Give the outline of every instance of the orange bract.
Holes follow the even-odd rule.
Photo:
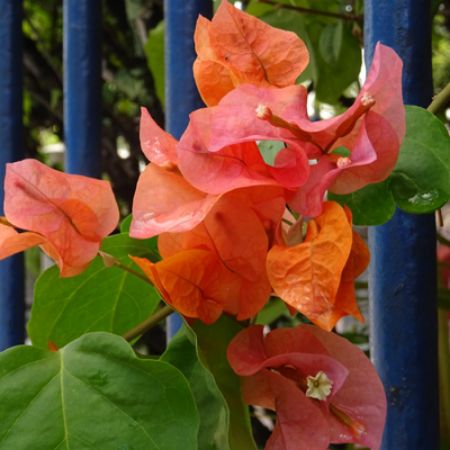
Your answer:
[[[272,215],[273,225],[278,221],[277,217],[281,215],[282,209],[274,206],[273,202],[278,199],[279,191],[272,188],[266,189],[256,188],[257,189],[240,190],[222,196],[205,218],[203,222],[190,231],[183,233],[167,233],[160,236],[159,243],[160,252],[164,259],[169,259],[188,250],[195,249],[207,250],[216,257],[217,267],[221,266],[223,286],[227,286],[227,298],[223,306],[224,311],[237,316],[238,320],[248,319],[258,313],[268,299],[271,290],[265,269],[265,259],[269,244],[267,232],[271,231],[265,227],[265,222],[270,222],[256,212],[256,208],[260,207],[263,216],[266,212]],[[175,303],[174,308],[179,309]]]
[[[151,162],[145,169],[139,177],[133,201],[133,217],[130,229],[130,236],[137,238],[148,238],[164,232],[179,232],[191,229],[201,221],[220,197],[206,194],[196,189],[185,180],[176,168],[166,169]]]
[[[290,247],[283,245],[276,245],[269,251],[267,259],[267,270],[270,282],[275,291],[288,305],[304,314],[315,324],[327,330],[331,329],[339,318],[345,315],[350,314],[362,319],[356,304],[353,284],[354,278],[364,270],[368,262],[368,252],[364,242],[357,235],[352,232],[351,219],[343,208],[334,202],[325,202],[322,214],[308,223],[308,229],[304,242]]]
[[[176,254],[155,264],[144,258],[131,257],[155,285],[166,302],[172,306],[179,312],[187,317],[198,318],[207,323],[212,323],[219,317],[229,296],[229,288],[226,282],[227,275],[214,254],[210,251],[198,249],[190,249]]]
[[[45,243],[45,238],[38,234],[29,232],[19,233],[11,226],[0,223],[0,259],[6,258],[14,254],[28,249],[29,248]]]
[[[102,239],[114,230],[119,220],[119,212],[110,186],[107,182],[86,177],[66,174],[52,169],[34,160],[25,160],[7,165],[5,181],[5,215],[10,225],[32,233],[18,233],[7,224],[2,224],[0,231],[0,254],[3,258],[36,245],[41,245],[43,250],[58,264],[62,277],[75,275],[83,271],[97,253]]]
[[[198,57],[194,64],[194,74],[200,94],[207,105],[216,105],[224,95],[240,84],[245,83],[250,83],[263,86],[270,85],[281,87],[294,84],[297,77],[306,67],[309,61],[309,56],[306,46],[295,33],[285,31],[274,28],[259,20],[237,9],[227,1],[223,0],[211,22],[200,16],[195,33],[195,44]]]

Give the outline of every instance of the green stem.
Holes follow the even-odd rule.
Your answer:
[[[450,103],[450,81],[433,99],[433,100],[427,109],[430,113],[436,114],[442,110],[444,108]]]
[[[440,394],[440,410],[441,432],[441,438],[445,448],[445,445],[450,446],[450,354],[448,328],[448,311],[444,310],[438,310],[438,317],[439,323],[438,327],[439,333],[439,372]]]
[[[128,341],[130,341],[139,336],[146,333],[149,330],[155,326],[173,312],[173,310],[170,306],[166,305],[162,307],[155,313],[139,324],[134,327],[130,330],[123,334],[122,337]]]
[[[115,263],[114,266],[119,268],[123,270],[144,281],[153,286],[153,284],[149,278],[135,270],[127,266],[120,262],[119,263]]]
[[[364,16],[350,13],[349,14],[339,13],[308,8],[292,5],[280,3],[275,0],[256,0],[261,3],[272,5],[279,8],[291,10],[307,14],[319,15],[329,17],[346,20],[362,22]]]
[[[102,258],[104,263],[106,267],[117,267],[127,272],[140,279],[153,286],[153,284],[150,279],[143,274],[122,263],[119,259],[112,255],[102,251],[99,251],[98,254]]]

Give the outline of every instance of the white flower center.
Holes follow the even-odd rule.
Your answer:
[[[312,398],[319,400],[324,400],[330,395],[332,388],[333,383],[323,371],[319,371],[315,376],[307,376],[307,387],[306,396]]]
[[[263,104],[259,104],[255,109],[256,115],[259,119],[267,120],[271,118],[272,115],[271,112],[270,108]]]

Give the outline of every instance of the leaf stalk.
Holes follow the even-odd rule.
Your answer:
[[[145,320],[128,331],[121,336],[128,341],[130,341],[144,334],[163,320],[171,314],[174,310],[170,306],[166,305],[161,307],[158,311],[150,316]]]

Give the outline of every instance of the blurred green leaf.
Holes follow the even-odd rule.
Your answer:
[[[335,154],[339,155],[343,157],[348,157],[351,155],[351,151],[346,147],[345,146],[341,146],[334,149],[329,153],[334,154]]]
[[[280,299],[275,297],[271,297],[268,303],[264,307],[258,314],[256,318],[255,324],[268,325],[284,315],[288,315],[287,305]]]
[[[165,103],[165,85],[164,81],[165,75],[164,66],[165,68],[164,45],[164,30],[165,28],[163,20],[154,28],[149,33],[147,42],[145,45],[145,52],[147,59],[148,66],[152,73],[155,85],[156,93],[163,107]]]
[[[285,148],[284,142],[276,141],[264,140],[258,142],[258,147],[263,158],[266,164],[274,166],[275,162],[276,155],[278,154],[281,149]]]
[[[243,329],[243,326],[233,319],[224,315],[218,321],[211,325],[206,325],[198,321],[193,324],[192,328],[196,334],[198,342],[199,353],[203,362],[214,375],[216,382],[227,402],[230,412],[230,433],[229,437],[231,450],[256,450],[257,448],[253,438],[250,423],[249,408],[243,401],[240,390],[240,379],[233,371],[229,365],[226,355],[226,350],[230,341],[239,331]]]
[[[121,222],[119,227],[121,233],[128,233],[129,231],[132,219],[132,215],[130,214],[124,218]]]
[[[184,325],[174,338],[172,338],[167,349],[161,358],[179,369],[189,382],[195,399],[200,416],[200,427],[198,437],[198,448],[204,450],[230,450],[228,441],[229,425],[229,409],[224,397],[220,391],[212,374],[203,363],[200,358],[196,335],[188,325]]]

